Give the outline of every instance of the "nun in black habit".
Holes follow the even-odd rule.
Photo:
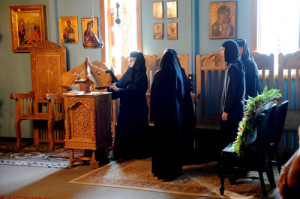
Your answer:
[[[122,159],[139,158],[143,158],[150,155],[149,144],[149,135],[148,116],[149,110],[146,101],[146,92],[148,88],[148,84],[146,72],[145,60],[142,52],[132,51],[128,60],[129,64],[128,68],[120,80],[109,89],[112,93],[112,99],[120,98],[120,102],[118,120],[116,128],[116,133],[113,153],[115,159],[124,158]]]
[[[237,43],[233,40],[226,40],[222,45],[220,55],[224,58],[227,63],[224,81],[224,85],[221,99],[220,110],[222,114],[221,129],[221,139],[223,143],[221,147],[222,149],[234,141],[237,135],[239,123],[242,119],[244,111],[245,89],[245,75],[243,62],[239,56],[239,49]]]
[[[252,56],[249,51],[249,49],[247,43],[245,39],[238,39],[234,40],[236,41],[239,47],[239,52],[240,50],[239,56],[240,56],[242,60],[244,65],[245,71],[246,88],[245,99],[248,99],[248,96],[252,97],[256,97],[259,94],[261,94],[261,84],[259,78],[258,68]]]
[[[171,180],[181,175],[182,171],[182,104],[185,93],[184,88],[184,84],[182,76],[181,67],[178,60],[176,51],[172,49],[166,49],[163,56],[159,70],[155,74],[151,89],[150,110],[150,121],[154,121],[152,165],[152,173],[160,179]]]
[[[191,84],[185,72],[184,68],[180,67],[182,75],[184,86],[185,94],[183,99],[182,108],[182,131],[183,161],[183,165],[189,164],[193,163],[195,156],[194,158],[195,153],[194,146],[194,129],[196,124],[196,120],[191,94]],[[178,63],[180,64],[179,60]]]

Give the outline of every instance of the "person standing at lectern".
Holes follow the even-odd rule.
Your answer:
[[[117,122],[115,140],[113,152],[113,159],[120,159],[143,158],[149,156],[149,133],[148,116],[149,110],[146,101],[146,92],[148,88],[148,82],[146,72],[145,59],[142,53],[137,51],[132,51],[128,60],[129,65],[127,70],[117,83],[113,84],[108,90],[112,93],[112,98],[115,99],[120,98],[120,102],[119,113]]]

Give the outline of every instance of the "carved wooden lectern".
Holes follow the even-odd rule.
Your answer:
[[[95,151],[101,148],[103,148],[107,151],[112,142],[111,127],[111,93],[107,92],[99,92],[83,93],[72,94],[65,93],[64,96],[65,118],[65,126],[66,130],[65,139],[65,148],[71,149],[70,167],[74,165],[74,162],[80,162],[84,160],[90,160],[90,168],[99,168],[98,163],[95,158]],[[73,149],[81,149],[92,150],[92,157],[83,157],[78,160],[74,160],[74,156]]]
[[[90,63],[87,57],[83,64],[71,70],[63,75],[61,85],[65,87],[69,87],[74,83],[79,84],[83,84],[84,91],[71,91],[63,94],[64,98],[65,122],[65,128],[66,132],[65,137],[65,148],[71,148],[70,167],[74,165],[75,162],[81,162],[86,160],[90,160],[90,168],[99,168],[99,163],[96,159],[96,151],[101,148],[104,148],[107,156],[108,150],[112,143],[111,124],[111,102],[112,98],[110,92],[91,92],[91,83],[94,83],[96,87],[101,88],[108,87],[111,81],[111,76],[103,71],[102,69]],[[83,149],[92,151],[92,156],[85,156],[78,159],[74,159],[74,149]]]

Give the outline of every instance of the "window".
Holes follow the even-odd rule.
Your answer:
[[[300,16],[300,1],[298,0],[252,0],[253,6],[253,14],[252,18],[257,20],[253,24],[252,28],[254,35],[252,39],[252,50],[255,50],[265,54],[273,53],[275,56],[281,53],[285,54],[294,52],[299,49],[299,40],[300,30],[299,26],[300,22],[299,20]]]
[[[105,18],[105,30],[106,31],[102,30],[105,35],[103,39],[105,42],[104,48],[101,52],[101,57],[103,54],[103,59],[109,66],[114,65],[115,67],[115,74],[117,75],[121,73],[121,56],[129,56],[130,51],[137,50],[142,51],[141,40],[141,0],[101,0],[102,4],[101,4],[103,11],[103,18]]]
[[[137,42],[136,37],[137,39],[136,22],[136,0],[111,0],[111,12],[113,15],[111,23],[111,30],[112,34],[111,35],[112,39],[111,48],[111,56],[113,57],[112,64],[115,65],[115,73],[120,75],[121,71],[121,56],[128,56],[131,50],[137,50]]]

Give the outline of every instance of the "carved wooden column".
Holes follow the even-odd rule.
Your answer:
[[[71,149],[70,167],[74,165],[74,162],[81,162],[85,160],[89,160],[91,168],[99,168],[99,163],[95,158],[95,151],[101,148],[105,148],[106,151],[112,143],[111,124],[111,93],[107,92],[94,92],[88,93],[80,92],[78,93],[64,93],[65,124],[66,135],[65,138],[65,148]],[[84,149],[92,151],[92,157],[82,157],[76,160],[74,158],[74,149]]]

